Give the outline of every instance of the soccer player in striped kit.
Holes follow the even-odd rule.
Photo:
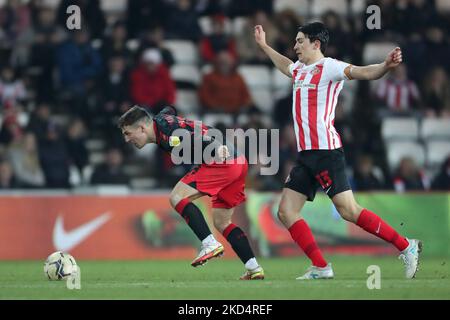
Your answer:
[[[312,266],[298,280],[333,278],[334,274],[331,264],[326,261],[317,245],[308,225],[299,213],[307,200],[312,202],[319,184],[332,201],[342,218],[357,225],[366,231],[392,244],[401,252],[400,257],[404,261],[406,278],[414,278],[418,267],[421,244],[419,240],[405,238],[374,213],[358,204],[355,200],[346,176],[344,151],[340,137],[333,125],[338,96],[343,87],[345,79],[372,80],[379,79],[402,62],[401,48],[394,48],[382,63],[365,66],[356,66],[324,56],[329,37],[328,29],[321,22],[313,22],[300,27],[296,36],[294,49],[298,57],[298,61],[294,62],[274,50],[266,43],[264,30],[261,25],[255,26],[255,40],[280,71],[292,79],[293,85],[293,100],[292,113],[297,143],[298,155],[296,166],[292,169],[286,180],[278,212],[278,217],[290,233],[293,239],[312,262]]]

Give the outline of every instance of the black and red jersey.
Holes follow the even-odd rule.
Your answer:
[[[216,147],[223,144],[219,142],[213,137],[208,135],[208,131],[212,128],[203,124],[201,121],[197,121],[186,119],[177,115],[176,109],[171,106],[167,106],[159,113],[153,117],[153,126],[156,137],[156,144],[163,150],[170,153],[176,145],[171,139],[176,138],[180,138],[181,144],[186,136],[190,135],[191,141],[191,150],[194,151],[194,143],[197,143],[202,146],[202,152],[208,146],[212,144]],[[236,158],[237,154],[234,148],[227,144],[231,157]],[[185,131],[183,135],[173,133],[178,129],[184,129]]]

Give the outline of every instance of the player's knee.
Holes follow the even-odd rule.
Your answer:
[[[356,222],[360,212],[361,212],[362,208],[356,203],[352,203],[354,204],[349,204],[338,206],[336,206],[336,208],[339,213],[344,220],[351,222]]]
[[[231,221],[228,219],[224,219],[216,217],[214,217],[213,222],[215,229],[221,233],[230,225]]]
[[[278,218],[283,224],[287,224],[289,220],[290,220],[292,215],[288,211],[281,207],[280,207],[277,213]]]
[[[173,189],[169,197],[169,201],[172,207],[175,208],[180,201],[182,200],[182,196],[177,192],[174,190]]]

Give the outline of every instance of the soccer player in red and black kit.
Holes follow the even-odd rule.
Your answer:
[[[237,226],[230,221],[232,217],[235,207],[245,201],[244,187],[248,168],[248,163],[243,155],[239,156],[232,146],[220,142],[207,132],[212,128],[178,116],[174,107],[167,106],[153,118],[143,107],[134,106],[120,117],[118,125],[122,132],[126,142],[134,144],[138,149],[149,143],[155,143],[163,150],[170,153],[174,148],[182,145],[186,135],[178,135],[180,129],[184,129],[187,136],[191,138],[190,146],[194,152],[202,152],[201,163],[196,166],[181,179],[175,186],[170,195],[170,202],[174,209],[180,214],[202,243],[198,256],[190,264],[195,267],[205,264],[210,259],[221,256],[224,251],[223,245],[214,238],[201,211],[192,201],[206,195],[212,197],[212,209],[214,226],[225,237],[241,260],[245,265],[246,271],[239,279],[244,280],[253,280],[264,279],[264,271],[258,263],[250,246],[246,234]],[[205,147],[214,151],[214,161],[205,161],[203,154]],[[200,151],[194,148],[196,141],[201,145]]]
[[[296,166],[291,170],[284,187],[278,213],[279,218],[289,231],[293,239],[312,261],[312,265],[304,275],[296,278],[300,280],[326,278],[334,278],[334,273],[331,264],[327,263],[318,247],[307,223],[299,214],[307,200],[313,201],[317,187],[320,186],[332,201],[342,218],[357,225],[366,231],[392,244],[401,252],[400,257],[405,264],[406,278],[414,278],[418,267],[421,242],[415,239],[406,239],[373,212],[360,206],[355,200],[346,176],[344,152],[340,138],[333,125],[338,96],[346,79],[371,80],[378,79],[403,62],[400,48],[393,49],[382,63],[365,66],[356,66],[324,56],[329,37],[328,31],[322,23],[314,22],[300,27],[296,36],[294,48],[298,58],[295,63],[277,52],[266,43],[265,33],[261,25],[255,26],[255,40],[262,50],[267,54],[278,69],[292,79],[293,91],[293,100],[292,113],[297,142],[298,157]]]

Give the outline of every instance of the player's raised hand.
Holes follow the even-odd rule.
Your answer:
[[[266,38],[265,33],[262,26],[260,25],[256,25],[254,29],[255,30],[254,35],[255,33],[255,39],[258,45],[262,46],[266,45]]]
[[[398,47],[396,47],[389,53],[385,61],[387,67],[389,68],[393,68],[399,65],[402,61],[402,52],[400,48]]]

